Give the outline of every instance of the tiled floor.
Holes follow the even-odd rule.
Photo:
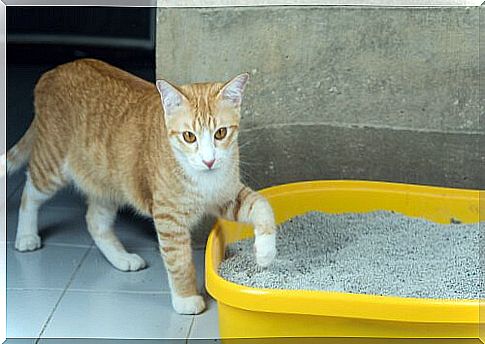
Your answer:
[[[128,213],[121,214],[117,222],[118,234],[128,249],[141,255],[150,265],[147,269],[130,273],[118,271],[107,262],[94,245],[85,227],[84,213],[85,208],[83,199],[73,191],[63,191],[44,206],[39,213],[39,224],[43,245],[42,249],[28,253],[22,253],[15,250],[13,244],[16,229],[19,203],[24,177],[22,171],[7,180],[7,338],[31,338],[11,343],[62,343],[54,338],[106,338],[173,339],[177,343],[206,339],[212,343],[218,336],[217,307],[214,301],[207,296],[208,310],[197,316],[184,316],[176,314],[171,307],[166,274],[159,254],[151,222],[134,218]],[[201,248],[193,253],[200,287],[203,291],[204,252]]]

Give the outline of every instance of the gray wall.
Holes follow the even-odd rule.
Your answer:
[[[479,7],[410,8],[306,6],[270,7],[183,8],[159,8],[157,14],[156,75],[180,83],[227,79],[243,71],[249,71],[251,76],[243,106],[241,141],[244,178],[251,186],[259,188],[293,181],[315,179],[367,179],[472,188],[485,188],[485,174],[480,165],[484,160],[480,144],[484,132],[479,123]]]

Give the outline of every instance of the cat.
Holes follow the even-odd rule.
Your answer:
[[[205,213],[254,225],[255,238],[254,251],[257,264],[266,267],[275,259],[275,221],[271,206],[265,198],[242,183],[239,177],[238,137],[241,103],[244,89],[249,77],[247,73],[241,74],[224,83],[199,83],[177,86],[165,80],[158,80],[153,84],[99,60],[91,59],[79,59],[59,66],[43,74],[35,86],[34,95],[35,116],[31,125],[23,137],[7,154],[7,172],[12,173],[28,162],[26,181],[21,200],[15,248],[20,251],[31,251],[40,248],[41,240],[38,234],[37,217],[39,207],[65,185],[71,182],[86,195],[88,206],[86,216],[87,228],[95,243],[108,261],[116,268],[123,271],[134,271],[145,268],[146,262],[136,254],[128,253],[115,234],[113,224],[119,206],[129,205],[142,214],[153,217],[161,255],[168,275],[172,304],[175,311],[182,314],[197,314],[205,310],[205,301],[197,291],[195,271],[192,259],[190,229]]]

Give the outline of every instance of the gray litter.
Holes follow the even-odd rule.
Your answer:
[[[320,212],[310,212],[289,220],[280,225],[277,234],[277,257],[269,268],[257,267],[252,249],[253,239],[243,240],[227,246],[225,259],[221,264],[219,272],[223,278],[239,284],[259,288],[338,291],[342,292],[407,297],[453,299],[477,299],[479,295],[479,241],[481,237],[478,224],[460,224],[455,219],[448,225],[440,224],[387,211],[378,211],[369,213],[328,214]]]

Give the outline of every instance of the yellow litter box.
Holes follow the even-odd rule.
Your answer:
[[[223,339],[231,338],[231,343],[243,338],[274,339],[274,343],[281,343],[286,338],[298,343],[311,342],[313,338],[318,337],[317,342],[322,342],[321,337],[327,337],[332,343],[349,342],[373,342],[393,338],[454,338],[453,343],[460,338],[468,342],[478,342],[477,337],[485,335],[479,329],[479,300],[451,300],[406,298],[319,291],[261,289],[239,285],[225,280],[218,275],[218,266],[223,259],[226,245],[235,241],[254,236],[251,226],[219,220],[209,236],[206,252],[206,287],[210,295],[215,298],[218,304],[220,335]],[[355,212],[368,212],[376,210],[391,210],[411,216],[424,218],[440,223],[450,223],[451,219],[459,220],[465,223],[478,223],[485,209],[480,210],[481,191],[378,182],[356,181],[311,181],[272,187],[261,191],[273,206],[277,223],[312,210],[334,213]]]

